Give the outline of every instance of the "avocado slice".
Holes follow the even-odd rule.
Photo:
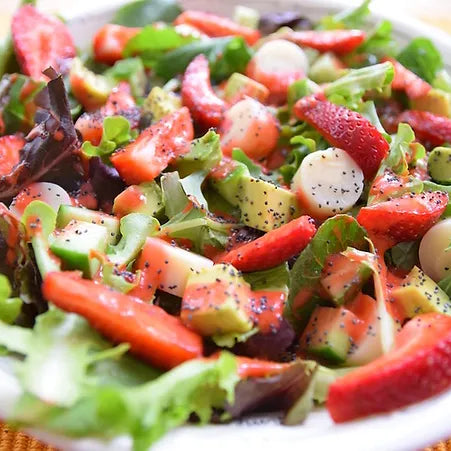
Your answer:
[[[451,302],[447,294],[429,277],[419,268],[415,266],[404,280],[402,286],[392,291],[392,296],[397,304],[404,310],[406,317],[411,318],[422,313],[435,312],[451,315]]]
[[[108,233],[107,240],[108,244],[116,244],[119,234],[119,219],[113,216],[100,212],[84,208],[76,207],[69,205],[61,205],[59,208],[56,220],[56,224],[58,228],[64,228],[73,220],[86,222],[103,226],[107,229]]]
[[[352,343],[352,332],[353,322],[358,323],[358,318],[351,312],[343,307],[337,308],[325,307],[317,306],[313,312],[308,324],[301,337],[300,342],[301,349],[310,354],[334,364],[340,364],[345,362]]]
[[[448,93],[439,89],[431,89],[427,94],[421,97],[411,100],[411,108],[416,110],[427,111],[437,115],[443,116],[450,117],[451,113],[451,95]]]
[[[372,272],[370,268],[362,262],[352,261],[344,255],[338,254],[333,254],[327,259],[320,282],[327,298],[331,300],[337,305],[341,305],[353,299],[358,293],[371,276]]]
[[[183,295],[181,315],[182,322],[202,335],[207,336],[249,332],[253,328],[253,323],[248,312],[249,303],[252,296],[250,286],[233,266],[224,264],[219,264],[190,275]]]
[[[248,168],[242,163],[232,160],[223,160],[209,172],[209,176],[210,184],[224,199],[234,206],[239,206],[239,197],[238,195],[241,179],[246,176],[250,176]]]
[[[151,236],[157,232],[160,227],[158,222],[155,218],[139,213],[132,213],[123,217],[120,222],[120,230],[122,237],[118,244],[114,246],[108,246],[107,252],[107,256],[110,262],[120,267],[125,266],[135,258],[144,245],[146,238]]]
[[[51,251],[56,255],[61,258],[67,269],[78,269],[82,271],[84,276],[90,278],[94,276],[100,266],[100,262],[95,258],[91,256],[91,251],[94,250],[102,253],[106,250],[108,235],[108,230],[101,225],[91,223],[82,221],[73,220],[63,229],[55,232],[50,247]]]
[[[187,154],[181,155],[176,159],[175,165],[180,177],[185,177],[197,171],[208,171],[217,165],[222,160],[222,153],[220,145],[220,138],[218,134],[212,130],[210,130],[203,136],[191,142],[190,150]]]
[[[160,217],[164,211],[164,205],[162,191],[159,185],[154,181],[150,182],[146,182],[139,185],[132,185],[128,187],[115,198],[113,206],[113,214],[120,216],[125,216],[131,213],[139,213],[155,217]]]
[[[429,173],[434,181],[438,183],[445,184],[451,184],[451,148],[445,147],[437,147],[429,154],[428,161],[428,169]]]
[[[343,65],[334,54],[328,52],[319,56],[314,62],[311,66],[309,72],[309,78],[317,83],[326,83],[335,81],[346,73],[346,69],[343,68]]]
[[[294,193],[286,189],[263,180],[248,176],[242,177],[238,184],[238,205],[241,210],[241,220],[245,225],[267,232],[277,228],[284,224],[289,222],[300,215],[297,199]]]
[[[52,253],[49,248],[49,235],[54,231],[56,222],[56,213],[53,208],[44,202],[40,201],[32,201],[25,209],[21,219],[27,231],[27,235],[30,239],[37,265],[40,273],[43,279],[48,272],[60,271],[60,262]]]
[[[143,112],[152,114],[152,121],[157,122],[165,116],[181,108],[182,107],[182,103],[179,97],[172,93],[161,88],[162,87],[157,87],[153,87],[143,104]]]

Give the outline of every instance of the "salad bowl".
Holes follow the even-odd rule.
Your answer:
[[[451,424],[448,417],[451,404],[451,390],[428,400],[388,414],[378,415],[341,425],[335,425],[324,408],[315,410],[302,425],[290,427],[282,426],[277,415],[261,415],[224,425],[211,425],[202,427],[186,426],[172,432],[155,444],[153,449],[160,451],[177,449],[182,446],[186,450],[210,449],[223,450],[251,448],[263,451],[277,448],[288,450],[302,448],[308,450],[382,450],[387,451],[419,449],[434,443],[451,435]],[[205,10],[229,16],[234,6],[244,3],[263,12],[282,10],[300,10],[304,16],[314,20],[342,9],[347,6],[338,1],[316,0],[248,0],[244,1],[186,0],[180,3],[190,9]],[[419,35],[430,37],[442,54],[446,68],[451,69],[451,37],[443,32],[411,19],[407,20],[391,16],[385,11],[374,11],[370,20],[375,23],[385,18],[392,22],[396,39],[402,44]],[[94,4],[92,11],[78,11],[75,4],[70,11],[64,14],[78,47],[87,47],[95,30],[108,21],[113,15],[120,1],[113,1],[110,7],[98,10]],[[28,433],[48,443],[65,450],[82,451],[131,450],[132,443],[130,437],[119,437],[107,443],[94,438],[72,439],[52,434],[42,430],[30,429]],[[21,393],[20,385],[14,376],[8,360],[0,360],[0,417],[7,417]],[[52,375],[50,370],[47,383],[52,385]]]

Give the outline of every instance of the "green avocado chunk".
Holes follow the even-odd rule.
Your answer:
[[[195,330],[202,335],[207,336],[232,333],[246,333],[252,329],[253,323],[245,307],[251,295],[250,287],[235,268],[231,265],[219,264],[190,275],[183,295],[181,318],[185,325]]]
[[[425,95],[411,100],[411,109],[423,111],[427,111],[437,115],[443,116],[450,117],[451,113],[451,95],[448,93],[439,89],[432,89]]]
[[[437,147],[429,154],[428,161],[428,170],[433,180],[439,183],[444,184],[451,184],[451,148],[443,147]]]
[[[419,268],[415,266],[404,280],[402,286],[392,291],[392,296],[397,304],[402,308],[406,317],[411,318],[422,313],[435,312],[451,315],[451,301],[445,292],[429,277]]]

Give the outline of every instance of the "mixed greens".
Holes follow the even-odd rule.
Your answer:
[[[449,341],[451,337],[451,206],[451,79],[432,40],[417,36],[403,49],[396,44],[389,21],[371,25],[368,0],[357,7],[313,22],[294,10],[265,14],[244,6],[235,8],[233,20],[201,11],[184,10],[175,0],[139,0],[119,8],[112,21],[95,31],[90,51],[77,51],[68,27],[57,18],[43,14],[28,0],[14,13],[10,36],[0,55],[0,366],[17,378],[20,390],[6,421],[18,427],[34,427],[66,436],[108,440],[123,435],[131,436],[135,450],[146,450],[169,430],[186,423],[226,422],[259,411],[284,412],[283,424],[300,425],[314,405],[325,404],[336,423],[392,410],[437,394],[451,385]]]

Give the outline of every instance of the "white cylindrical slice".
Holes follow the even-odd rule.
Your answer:
[[[313,152],[304,158],[292,181],[292,189],[298,196],[300,203],[311,215],[322,218],[345,212],[351,209],[359,198],[363,190],[364,178],[362,171],[355,161],[344,150],[336,148],[330,148],[326,150]]]
[[[226,113],[220,127],[221,141],[221,148],[225,155],[231,155],[233,148],[241,148],[249,157],[257,160],[266,157],[276,146],[279,134],[278,122],[268,109],[262,104],[254,99],[248,97],[234,104]]]
[[[419,253],[420,263],[423,271],[430,277],[437,282],[451,274],[451,249],[447,250],[451,244],[451,218],[439,222],[430,229],[423,237],[420,244]]]
[[[308,58],[303,50],[297,45],[289,41],[281,39],[274,39],[276,40],[269,41],[262,45],[255,54],[253,58],[256,68],[259,72],[268,73],[284,73],[301,71],[305,74],[308,72],[309,66]]]
[[[19,217],[21,217],[27,205],[36,199],[46,203],[56,211],[58,211],[60,205],[72,205],[72,200],[67,192],[63,188],[56,184],[48,182],[38,182],[30,185],[21,191],[13,200],[10,206],[10,210]]]

